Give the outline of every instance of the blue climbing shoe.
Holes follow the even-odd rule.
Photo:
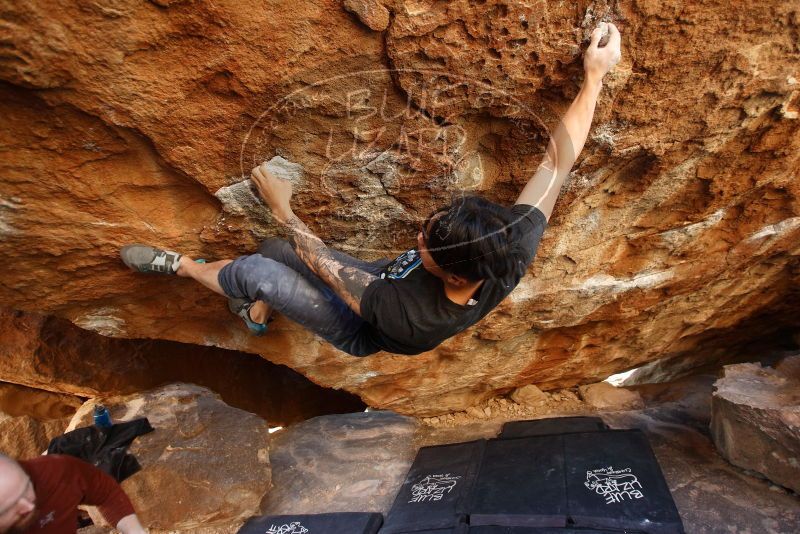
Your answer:
[[[254,302],[247,299],[239,298],[228,298],[228,304],[229,310],[234,314],[241,318],[247,326],[251,333],[256,336],[262,336],[267,330],[267,324],[269,320],[265,323],[258,323],[251,320],[249,313],[251,307],[253,306]]]

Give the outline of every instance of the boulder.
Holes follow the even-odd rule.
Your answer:
[[[779,534],[793,532],[800,523],[800,498],[761,479],[743,473],[720,456],[708,436],[706,427],[683,410],[680,402],[649,406],[646,410],[617,411],[601,415],[612,428],[639,428],[646,433],[663,472],[687,533],[698,534],[716,534],[738,530]],[[706,388],[704,398],[708,398],[710,390]],[[704,418],[709,417],[706,410]]]
[[[614,410],[623,410],[640,409],[644,407],[644,403],[641,396],[638,392],[621,387],[616,387],[606,382],[601,382],[579,387],[581,397],[587,404],[599,410],[613,411]]]
[[[733,346],[733,335],[748,339],[800,324],[800,271],[796,269],[800,239],[800,96],[797,3],[778,0],[687,3],[683,1],[503,2],[376,0],[265,2],[116,1],[109,2],[5,2],[0,72],[0,253],[8,266],[0,280],[0,305],[56,316],[103,335],[131,339],[161,339],[248,352],[299,371],[317,384],[354,393],[372,407],[425,416],[460,410],[530,383],[545,391],[595,382],[650,361],[686,357],[688,367],[700,366],[712,352]],[[550,132],[581,87],[583,50],[593,27],[601,20],[618,21],[623,41],[622,61],[605,81],[588,141],[564,188],[527,276],[498,309],[431,352],[411,358],[383,354],[354,359],[279,316],[265,337],[250,337],[219,297],[189,280],[131,274],[119,261],[118,248],[132,242],[152,243],[199,257],[220,260],[255,251],[259,239],[281,231],[265,209],[253,214],[239,206],[251,166],[278,156],[302,168],[305,182],[295,190],[294,210],[327,244],[365,259],[395,256],[414,245],[421,219],[462,190],[511,206],[542,159]]]
[[[800,351],[794,355],[786,357],[777,363],[775,367],[776,371],[788,379],[794,381],[800,382]]]
[[[0,413],[0,452],[17,459],[29,459],[40,455],[47,450],[48,445],[53,438],[63,433],[69,422],[69,419],[54,419],[46,421],[40,421],[29,416],[25,415],[13,417]]]
[[[122,487],[131,499],[143,525],[157,531],[201,532],[205,529],[227,528],[258,512],[260,502],[270,488],[269,433],[268,423],[256,415],[228,406],[210,390],[190,384],[173,384],[150,391],[121,397],[98,398],[88,401],[77,412],[70,423],[68,430],[91,424],[94,406],[99,402],[109,407],[113,421],[122,422],[146,416],[156,431],[137,438],[129,449],[137,458],[143,469],[123,482]],[[103,523],[97,513],[91,513],[96,523]]]
[[[533,406],[540,405],[546,403],[549,397],[536,386],[532,384],[516,389],[511,395],[513,401],[519,404]]]
[[[63,433],[77,409],[83,404],[83,400],[77,397],[59,394],[17,385],[0,382],[0,452],[18,459],[28,459],[42,454],[47,448],[51,439]]]
[[[84,400],[77,396],[55,393],[48,391],[12,384],[0,382],[0,412],[13,416],[26,415],[40,421],[68,418],[72,417],[77,409],[83,404]],[[5,318],[0,310],[0,321]]]
[[[267,496],[261,510],[266,514],[313,513],[355,511],[387,513],[416,453],[413,441],[417,424],[415,419],[381,411],[317,417],[275,433],[270,444],[270,457],[274,487]]]
[[[715,391],[712,398],[711,433],[719,453],[734,465],[759,473],[777,484],[800,493],[800,379],[795,375],[787,375],[778,370],[752,363],[724,366],[724,376],[715,383]],[[783,369],[794,369],[795,361],[784,363]]]

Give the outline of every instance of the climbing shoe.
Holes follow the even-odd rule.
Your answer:
[[[252,334],[256,336],[262,336],[267,330],[268,323],[271,322],[271,316],[266,323],[258,323],[253,321],[250,317],[250,309],[254,304],[254,302],[247,299],[239,298],[228,298],[228,306],[230,311],[242,319]]]
[[[175,252],[139,244],[134,244],[122,247],[120,254],[122,261],[132,270],[143,273],[150,273],[176,275],[177,264],[182,256]]]

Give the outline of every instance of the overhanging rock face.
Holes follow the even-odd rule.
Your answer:
[[[699,343],[725,346],[720,335],[768,309],[783,311],[751,334],[759,336],[800,317],[792,292],[800,280],[800,180],[800,85],[797,7],[784,1],[689,6],[679,1],[532,3],[396,2],[321,2],[208,4],[117,2],[112,6],[52,8],[45,3],[10,6],[4,13],[4,54],[0,60],[0,248],[7,267],[0,281],[0,305],[57,315],[87,329],[113,337],[159,338],[249,351],[296,369],[319,384],[355,392],[371,405],[423,416],[460,409],[529,382],[546,389],[591,382],[656,359],[686,355]],[[117,249],[128,242],[152,242],[211,260],[252,252],[259,239],[277,232],[269,214],[247,201],[243,183],[253,165],[279,155],[303,177],[295,198],[296,211],[328,244],[368,259],[394,255],[412,245],[419,220],[462,188],[510,205],[540,161],[549,130],[577,92],[581,75],[581,50],[598,20],[615,20],[623,33],[623,61],[606,81],[589,141],[558,204],[531,270],[509,299],[483,321],[432,352],[412,358],[381,354],[358,360],[338,352],[281,318],[266,338],[250,338],[221,300],[186,281],[130,275],[118,261]]]

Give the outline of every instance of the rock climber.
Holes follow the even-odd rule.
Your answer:
[[[476,323],[505,298],[519,282],[532,261],[564,181],[586,141],[605,74],[620,60],[621,41],[618,29],[611,23],[602,23],[593,31],[584,58],[584,78],[579,92],[551,136],[542,162],[511,208],[474,196],[466,196],[433,212],[421,226],[415,247],[393,260],[363,261],[327,247],[291,210],[292,183],[270,173],[265,163],[252,170],[251,179],[277,222],[285,228],[290,240],[271,238],[263,242],[256,254],[202,264],[178,253],[144,245],[129,245],[121,248],[122,261],[137,272],[167,274],[191,278],[229,299],[229,306],[256,335],[264,331],[273,308],[353,356],[365,356],[380,351],[411,355],[430,350],[446,339]]]
[[[58,455],[41,456],[31,460],[18,462],[7,456],[0,454],[0,534],[76,534],[78,525],[78,504],[97,505],[105,519],[122,534],[142,534],[146,533],[134,512],[132,504],[117,482],[113,478],[91,464],[70,456]]]

